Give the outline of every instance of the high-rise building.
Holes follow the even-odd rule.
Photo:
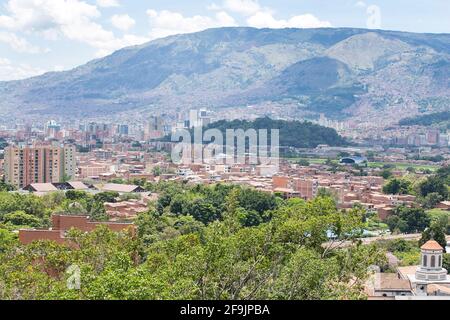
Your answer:
[[[120,136],[125,136],[129,135],[129,126],[124,124],[120,124],[118,125],[117,126],[117,134],[122,135]]]
[[[193,128],[194,127],[204,127],[208,126],[211,122],[211,118],[210,113],[205,109],[196,110],[198,109],[193,109],[189,111],[189,127]]]
[[[148,121],[147,126],[145,130],[145,138],[146,140],[150,140],[162,138],[165,134],[165,130],[163,121],[161,117],[157,116],[151,116]]]
[[[54,183],[61,182],[65,179],[74,178],[76,169],[75,147],[70,144],[65,146],[42,146],[26,147],[10,146],[5,149],[4,165],[5,179],[6,182],[13,185],[18,188],[23,188],[32,183]]]
[[[51,138],[57,138],[60,131],[61,131],[61,127],[55,120],[51,120],[47,122],[44,127],[46,137]]]

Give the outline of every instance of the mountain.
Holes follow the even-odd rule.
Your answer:
[[[443,111],[445,112],[434,113],[423,115],[417,117],[411,118],[406,118],[400,121],[399,124],[403,126],[412,126],[416,125],[425,126],[433,126],[435,125],[440,126],[438,125],[446,126],[449,130],[450,128],[450,111]]]
[[[317,117],[319,112],[336,119],[347,118],[373,122],[374,117],[379,121],[388,123],[422,113],[445,111],[450,108],[450,34],[419,34],[389,31],[344,28],[304,29],[259,29],[238,27],[211,29],[191,34],[178,35],[156,40],[143,45],[122,49],[104,58],[93,61],[69,71],[49,73],[21,81],[0,82],[0,116],[9,117],[65,116],[69,118],[108,116],[140,116],[144,113],[171,113],[196,107],[207,107],[226,114],[252,104],[264,116],[274,105],[280,116]]]

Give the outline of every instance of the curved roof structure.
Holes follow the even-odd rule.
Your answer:
[[[443,250],[442,246],[437,242],[435,240],[431,240],[427,242],[420,248],[423,250]]]

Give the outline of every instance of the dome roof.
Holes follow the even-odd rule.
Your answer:
[[[424,244],[421,248],[423,250],[443,250],[443,248],[439,243],[434,240],[430,240]]]

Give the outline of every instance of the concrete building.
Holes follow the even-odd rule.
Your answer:
[[[10,146],[5,149],[5,156],[4,169],[6,182],[13,185],[18,188],[22,188],[30,184],[37,183],[56,183],[74,177],[76,169],[75,146],[68,145],[63,147],[59,146],[46,146],[26,147]]]
[[[193,109],[189,111],[189,126],[190,128],[197,127],[204,127],[208,126],[211,122],[211,118],[207,109],[202,109],[198,110],[199,109]]]
[[[409,296],[409,300],[442,298],[443,299],[450,299],[450,277],[446,269],[442,267],[444,250],[438,242],[430,240],[421,247],[421,264],[418,266],[406,266],[397,268],[397,273],[376,273],[373,279],[376,281],[370,281],[366,286],[370,298],[375,297],[391,297],[395,299],[402,297]]]
[[[145,140],[151,140],[163,138],[166,133],[164,123],[162,118],[158,116],[151,116],[147,125],[145,129],[145,133],[144,134]]]

